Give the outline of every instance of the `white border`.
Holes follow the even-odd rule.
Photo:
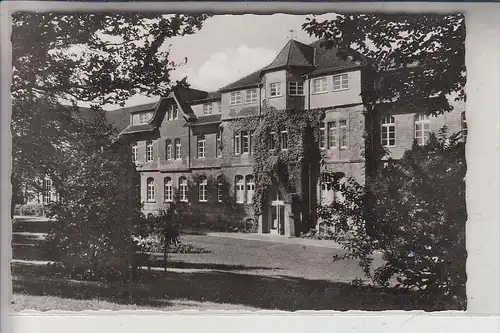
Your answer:
[[[6,279],[11,252],[10,248],[11,228],[9,212],[10,206],[10,113],[11,105],[8,84],[10,80],[10,26],[7,10],[87,10],[155,10],[167,12],[212,11],[219,13],[311,13],[353,11],[428,12],[465,12],[467,31],[467,92],[468,98],[466,106],[469,133],[467,147],[468,170],[467,175],[467,204],[469,219],[467,226],[467,239],[468,259],[467,264],[468,280],[467,284],[468,312],[447,312],[433,313],[392,311],[388,312],[333,311],[289,313],[267,311],[237,316],[238,312],[163,312],[112,312],[108,311],[71,313],[57,312],[24,312],[11,317],[12,321],[1,320],[1,331],[38,332],[71,331],[75,332],[104,331],[135,331],[139,330],[204,331],[212,329],[218,332],[232,331],[249,332],[267,328],[302,332],[313,329],[318,332],[328,331],[351,332],[419,332],[425,330],[432,332],[465,332],[472,330],[479,332],[500,332],[500,274],[499,169],[500,51],[500,3],[494,3],[304,3],[120,3],[86,3],[22,2],[0,2],[1,16],[1,46],[2,76],[1,93],[2,109],[0,121],[2,125],[0,169],[1,181],[1,256],[2,272],[1,291],[2,311],[9,307],[10,280]]]

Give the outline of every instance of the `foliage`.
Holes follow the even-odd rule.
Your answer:
[[[452,109],[445,95],[456,95],[459,100],[465,99],[464,87],[466,82],[465,63],[465,17],[461,14],[393,14],[383,13],[359,14],[346,13],[338,15],[332,20],[317,21],[315,17],[309,17],[302,27],[309,34],[325,40],[326,44],[337,48],[341,57],[351,57],[373,71],[373,82],[377,89],[366,89],[363,93],[363,102],[368,106],[377,103],[397,100],[415,103],[425,113],[442,113]],[[436,105],[436,96],[441,97]]]
[[[44,216],[45,211],[43,205],[36,203],[26,203],[28,204],[20,205],[16,205],[14,213],[15,215],[28,216],[37,216],[39,217]]]
[[[164,250],[164,246],[163,237],[158,234],[151,234],[147,237],[139,236],[134,236],[133,238],[138,247],[142,253],[162,253]],[[179,242],[178,244],[172,245],[168,247],[168,253],[181,253],[190,254],[211,253],[211,251],[193,244]]]
[[[379,285],[388,286],[395,277],[397,282],[396,287],[420,290],[425,297],[432,297],[437,308],[459,305],[462,309],[465,303],[466,261],[465,234],[465,223],[467,218],[465,200],[465,177],[466,167],[464,147],[459,134],[447,136],[444,130],[437,136],[432,134],[426,146],[420,146],[415,143],[411,150],[407,151],[401,160],[395,161],[389,160],[387,167],[381,170],[364,188],[351,179],[344,188],[345,202],[335,201],[328,206],[318,208],[318,216],[335,228],[336,239],[347,252],[336,259],[357,258],[366,275]],[[372,271],[371,265],[373,254],[378,251],[382,253],[384,264]],[[331,186],[338,189],[339,184],[332,179]]]

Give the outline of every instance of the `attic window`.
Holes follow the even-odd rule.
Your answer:
[[[133,124],[135,125],[148,123],[151,119],[153,115],[153,112],[151,111],[147,112],[145,112],[137,113],[133,115]]]
[[[167,113],[167,117],[166,115],[167,120],[179,119],[178,118],[178,109],[177,104],[171,104],[168,108]]]
[[[204,115],[208,115],[212,114],[213,110],[212,103],[205,103],[203,106],[203,113]]]

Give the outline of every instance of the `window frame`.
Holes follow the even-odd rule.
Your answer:
[[[201,202],[208,202],[208,181],[206,177],[203,176],[198,179],[198,201]]]
[[[258,90],[257,88],[253,88],[251,89],[247,89],[245,92],[245,104],[253,104],[258,102]],[[248,98],[250,95],[250,99]]]
[[[338,131],[337,122],[336,120],[332,120],[327,122],[327,149],[334,149],[338,148],[338,140],[337,135],[338,137]]]
[[[319,148],[323,150],[326,149],[327,145],[327,138],[326,127],[324,122],[321,122],[319,128],[319,138],[318,136],[319,144]]]
[[[222,132],[219,128],[216,133],[216,157],[222,157]]]
[[[251,204],[253,203],[253,197],[255,193],[255,179],[253,175],[247,175],[245,178],[245,192],[244,194],[246,203]],[[251,193],[251,196],[248,194]]]
[[[167,139],[166,142],[165,153],[166,151],[165,158],[167,160],[173,160],[174,158],[174,149],[173,144],[171,139]]]
[[[233,155],[241,155],[241,132],[237,132],[233,134]]]
[[[348,134],[348,123],[347,119],[339,119],[338,122],[338,127],[339,125],[338,132],[338,138],[339,148],[344,150],[348,149],[349,145]]]
[[[132,162],[134,163],[138,162],[138,143],[136,142],[135,141],[132,145],[131,149],[132,151]]]
[[[181,160],[182,158],[182,147],[181,142],[179,138],[176,138],[174,141],[174,160]]]
[[[240,91],[233,91],[235,92],[230,92],[229,104],[230,106],[234,106],[241,105],[243,101],[242,94],[242,92]]]
[[[279,140],[280,150],[288,150],[288,140],[289,140],[288,136],[288,132],[286,129],[280,131],[280,135]],[[285,135],[285,139],[284,137]]]
[[[223,202],[223,193],[224,187],[223,176],[218,176],[217,179],[217,202]]]
[[[304,86],[304,82],[302,81],[289,81],[288,84],[288,92],[289,96],[303,96],[305,95]],[[292,91],[293,90],[296,92],[292,93]],[[300,92],[301,90],[301,94]]]
[[[197,138],[197,158],[201,159],[205,159],[206,157],[206,139],[205,135],[198,135]]]
[[[430,120],[430,116],[422,113],[419,113],[415,115],[414,120],[414,138],[417,142],[418,145],[423,146],[428,142],[429,136],[431,132],[431,128],[430,126],[431,122]],[[420,125],[420,130],[416,129]],[[419,134],[420,132],[422,136],[417,135]],[[427,131],[425,128],[427,125]]]
[[[188,181],[186,177],[185,176],[181,176],[180,178],[179,176],[179,201],[182,202],[188,202]]]
[[[155,179],[152,177],[148,177],[146,181],[147,184],[146,189],[146,202],[155,202],[156,200],[156,188]]]
[[[268,150],[271,151],[275,151],[276,149],[276,132],[273,131],[269,133],[268,142]]]
[[[312,78],[312,94],[318,94],[327,93],[328,91],[328,77],[326,76],[322,77]],[[321,85],[320,83],[320,88],[322,88],[322,90],[317,90],[316,82],[321,82],[319,81],[323,82],[324,80],[324,88],[322,83]]]
[[[396,147],[396,126],[395,119],[393,115],[386,115],[381,118],[381,124],[380,122],[381,130],[381,143],[382,147],[388,147],[386,148]],[[392,132],[393,134],[393,138],[391,139],[390,135]],[[393,144],[391,144],[391,140],[392,140],[393,140]]]
[[[173,181],[171,177],[165,177],[164,180],[164,202],[172,202],[173,200]]]
[[[212,103],[204,103],[203,106],[203,114],[205,115],[209,115],[213,114],[213,107]]]
[[[241,144],[241,148],[240,150],[242,155],[246,155],[250,154],[250,133],[247,131],[240,131],[239,134],[241,138],[240,140]],[[246,143],[246,147],[245,145]]]
[[[155,156],[154,155],[154,147],[153,142],[152,140],[148,140],[146,143],[146,162],[150,162],[154,161]]]
[[[346,73],[342,73],[344,74],[337,74],[332,76],[333,84],[333,92],[347,90],[349,89],[349,75]],[[337,77],[340,81],[337,84],[336,81]]]
[[[240,204],[244,204],[245,202],[245,179],[246,178],[241,175],[236,175],[235,178],[235,189],[236,203]]]
[[[271,82],[269,86],[270,92],[270,97],[278,97],[282,96],[281,82]],[[273,95],[273,87],[275,87],[275,92]]]

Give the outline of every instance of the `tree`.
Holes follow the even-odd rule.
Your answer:
[[[320,207],[318,214],[324,222],[335,228],[334,239],[341,243],[347,254],[335,259],[357,258],[366,275],[379,285],[389,286],[394,279],[397,281],[396,287],[419,290],[425,298],[429,296],[436,308],[457,307],[464,308],[466,299],[465,293],[466,271],[465,223],[467,218],[465,196],[465,177],[466,167],[464,145],[459,135],[446,136],[444,131],[439,136],[431,135],[429,142],[424,146],[415,145],[405,153],[402,159],[397,161],[389,160],[388,165],[377,173],[376,177],[364,188],[351,179],[343,189],[345,202],[335,201],[328,206]],[[373,270],[372,258],[375,251],[381,251],[385,263]],[[369,217],[364,208],[366,200],[372,203]],[[338,190],[340,185],[332,179],[331,186]]]

